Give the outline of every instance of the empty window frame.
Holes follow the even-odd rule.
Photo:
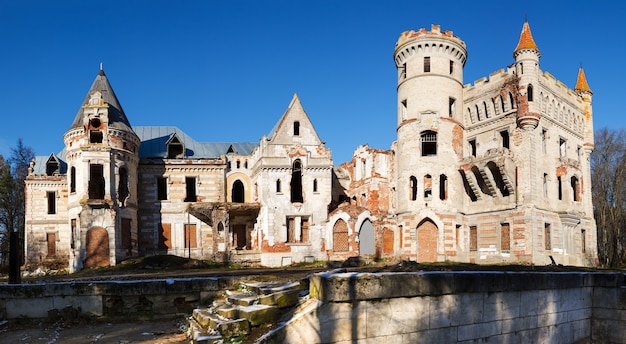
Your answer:
[[[402,115],[401,119],[404,120],[407,118],[407,101],[406,99],[402,101],[401,100],[400,106],[401,104],[401,115]]]
[[[585,229],[581,229],[581,251],[582,253],[586,253],[586,231]]]
[[[398,73],[399,73],[398,76],[399,80],[404,80],[406,77],[406,63],[404,63],[400,68],[399,66]]]
[[[415,176],[411,176],[410,179],[410,200],[415,201],[417,197],[417,180]]]
[[[99,164],[90,164],[90,174],[88,194],[89,194],[89,199],[104,199],[105,191],[105,180],[103,172],[103,165]]]
[[[71,193],[75,193],[76,191],[76,169],[73,165],[70,169],[70,191]]]
[[[123,249],[131,250],[132,248],[132,220],[127,218],[122,218],[121,221],[121,244]]]
[[[156,178],[157,190],[157,199],[160,200],[167,200],[167,186],[168,182],[166,177],[158,177]]]
[[[293,132],[294,136],[299,136],[300,134],[300,122],[298,121],[294,121],[293,126]]]
[[[185,178],[186,188],[186,196],[184,200],[186,202],[196,202],[197,200],[196,187],[196,177],[187,177]]]
[[[471,156],[476,157],[477,151],[476,139],[472,139],[468,141],[470,142],[469,143],[470,151]]]
[[[563,193],[562,184],[562,180],[561,176],[558,176],[557,178],[557,182],[558,200],[563,200]]]
[[[454,72],[454,62],[455,61],[451,60],[449,62],[449,73],[451,76]]]
[[[546,153],[547,151],[547,144],[548,136],[547,129],[543,128],[542,129],[541,135],[542,145],[542,149],[543,153]]]
[[[566,139],[562,138],[559,138],[559,156],[562,158],[566,157],[567,153],[567,143]]]
[[[118,193],[118,200],[123,208],[124,205],[125,207],[125,202],[128,196],[129,196],[128,173],[126,168],[122,167],[119,170]]]
[[[448,197],[448,180],[446,175],[444,174],[440,174],[439,179],[439,196],[440,200],[446,200]]]
[[[454,115],[455,109],[455,99],[450,97],[449,100],[449,106],[448,110],[449,114],[449,117],[452,117]]]
[[[170,141],[167,146],[167,157],[170,158],[182,158],[183,156],[184,151],[184,147],[182,143],[179,138],[175,135],[174,135]]]
[[[430,174],[428,174],[424,176],[424,197],[427,201],[428,200],[432,198],[432,178]]]
[[[313,192],[316,192],[314,193],[318,192],[318,183],[317,179],[314,179],[313,182]]]
[[[508,130],[502,130],[504,131],[500,131],[500,135],[502,147],[507,149],[510,148],[510,143],[509,134]]]
[[[295,160],[292,166],[292,174],[290,186],[291,188],[291,203],[303,203],[302,180],[302,164],[300,160]]]
[[[574,202],[579,202],[581,201],[580,196],[580,187],[578,178],[576,176],[572,176],[570,182],[571,180],[571,184],[573,199]]]
[[[533,100],[533,86],[530,84],[529,83],[527,90],[527,98],[528,102],[532,102]]]
[[[298,216],[288,216],[286,219],[287,230],[286,237],[286,242],[291,243],[305,243],[309,242],[309,221],[308,217]]]
[[[430,57],[424,57],[424,72],[430,72],[431,70],[430,61]]]
[[[48,191],[47,194],[47,213],[50,214],[56,214],[56,192],[54,191]]]
[[[245,190],[243,182],[240,180],[235,180],[232,186],[231,197],[231,201],[234,203],[244,203],[245,201]]]
[[[421,133],[421,156],[433,156],[437,154],[437,133],[433,131],[428,130]]]
[[[276,193],[280,193],[282,192],[281,189],[281,181],[282,180],[278,179],[276,181]]]
[[[51,155],[46,164],[46,175],[49,176],[58,175],[59,173],[59,162],[52,156]]]
[[[549,174],[545,173],[543,175],[543,196],[547,198],[548,196],[548,175]]]

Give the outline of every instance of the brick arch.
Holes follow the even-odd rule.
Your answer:
[[[84,268],[102,267],[110,265],[109,240],[108,232],[103,227],[92,227],[86,234],[86,258],[84,264]]]
[[[430,219],[426,217],[417,227],[417,239],[418,247],[417,262],[433,262],[437,261],[438,230],[436,224]]]

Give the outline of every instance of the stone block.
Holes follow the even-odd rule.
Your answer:
[[[272,306],[260,305],[253,305],[251,306],[247,306],[239,307],[239,317],[247,319],[250,323],[251,326],[257,326],[262,324],[271,323],[277,320],[279,314],[277,308]]]
[[[258,302],[263,305],[267,305],[274,306],[281,308],[292,307],[298,303],[299,299],[300,289],[292,289],[276,292],[271,294],[259,296],[258,298]]]
[[[497,335],[502,333],[502,321],[493,321],[495,322],[490,322],[468,325],[458,326],[458,341],[486,339],[492,336]]]
[[[398,298],[367,302],[365,306],[367,319],[367,337],[386,336],[408,333],[425,330],[429,328],[430,324],[429,313],[429,297],[421,298]]]

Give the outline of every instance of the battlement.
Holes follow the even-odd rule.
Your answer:
[[[396,44],[396,48],[404,44],[409,41],[425,36],[446,38],[454,40],[464,48],[466,48],[465,42],[462,41],[459,37],[454,35],[452,31],[448,30],[441,32],[440,25],[432,24],[430,32],[426,28],[421,28],[417,31],[411,30],[405,31],[401,33]]]

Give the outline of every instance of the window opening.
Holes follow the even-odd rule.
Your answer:
[[[404,63],[399,69],[399,80],[404,80],[406,77],[406,63]]]
[[[543,153],[546,153],[547,151],[547,137],[548,139],[547,130],[544,128],[543,128],[541,133],[542,145],[542,149]]]
[[[452,117],[455,111],[455,99],[453,98],[449,98],[449,116]]]
[[[317,179],[314,179],[313,182],[313,192],[318,192],[318,183]]]
[[[122,218],[121,224],[122,228],[121,233],[121,240],[122,248],[129,250],[133,249],[132,248],[132,238],[131,234],[132,220],[127,218]]]
[[[90,164],[90,172],[89,189],[88,191],[90,199],[104,199],[105,189],[105,181],[103,173],[103,165],[97,164]]]
[[[505,131],[500,131],[500,133],[502,145],[503,148],[510,148],[509,133],[507,130],[503,130]]]
[[[47,194],[47,200],[48,206],[47,213],[50,214],[56,214],[56,192],[52,191],[48,191]]]
[[[509,93],[509,98],[511,106],[511,109],[515,109],[516,108],[514,98],[512,93]]]
[[[196,229],[196,224],[186,224],[184,225],[185,237],[185,248],[197,248]]]
[[[562,194],[562,183],[561,176],[559,176],[557,177],[558,191],[558,200],[562,200],[563,199]]]
[[[195,202],[197,201],[196,188],[196,178],[194,177],[187,177],[185,178],[186,188],[186,196],[184,201],[187,202]]]
[[[485,118],[489,118],[490,117],[489,114],[488,108],[486,102],[483,101],[483,105],[485,116]]]
[[[445,174],[441,174],[439,178],[439,196],[440,200],[446,200],[448,197],[448,182],[447,177]]]
[[[237,160],[236,163],[236,168],[239,169],[240,169],[241,165],[241,164],[240,160]]]
[[[430,174],[428,174],[424,176],[424,198],[427,199],[427,200],[432,198],[432,178]]]
[[[415,176],[411,176],[410,179],[410,185],[411,195],[410,199],[413,201],[415,201],[417,197],[417,180]]]
[[[184,147],[182,143],[178,138],[177,136],[173,136],[167,147],[168,153],[168,158],[181,158],[183,157]]]
[[[545,250],[550,250],[552,249],[551,244],[551,224],[547,223],[545,223],[544,226],[544,233],[545,239],[544,237],[545,245]]]
[[[245,201],[245,191],[243,182],[239,180],[236,180],[233,184],[232,188],[232,192],[231,199],[232,197],[232,202],[237,203],[244,203]]]
[[[300,123],[299,121],[295,121],[293,124],[294,136],[299,136],[300,134]]]
[[[571,179],[571,184],[573,195],[573,200],[574,202],[578,202],[580,201],[580,197],[579,182],[577,177],[576,176],[572,176]]]
[[[167,178],[165,177],[157,177],[157,199],[160,200],[167,200]]]
[[[529,84],[527,90],[527,98],[529,102],[533,101],[533,86]]]
[[[103,141],[103,134],[101,131],[97,130],[91,130],[90,129],[89,134],[90,143],[102,143]]]
[[[548,193],[547,188],[549,187],[547,186],[548,180],[548,175],[549,174],[545,173],[543,175],[543,191],[544,197],[546,197],[547,199]]]
[[[581,251],[582,253],[586,253],[586,231],[585,229],[581,229]]]
[[[56,233],[47,233],[46,235],[47,247],[48,251],[47,253],[47,257],[55,257],[56,255]]]
[[[126,168],[121,168],[119,169],[119,173],[118,196],[118,200],[121,204],[122,207],[125,206],[125,202],[127,198],[129,195],[128,178],[128,174]]]
[[[76,169],[73,165],[70,170],[70,191],[71,193],[75,193],[76,191]]]
[[[424,57],[424,72],[430,72],[430,57]]]
[[[292,174],[290,186],[291,188],[291,202],[303,202],[302,185],[302,165],[300,160],[295,160],[292,166]]]
[[[52,155],[48,160],[46,164],[46,174],[47,176],[51,176],[57,174],[59,174],[59,163]]]
[[[402,120],[405,120],[407,116],[407,101],[406,99],[402,101],[401,102],[401,108]]]
[[[449,74],[452,75],[454,71],[454,62],[455,61],[451,60],[449,62]]]
[[[421,156],[432,156],[437,154],[437,133],[433,131],[424,131],[421,135],[421,150],[422,148]]]
[[[476,139],[473,139],[469,141],[470,148],[471,152],[471,156],[476,157]]]
[[[564,138],[560,138],[559,141],[559,149],[560,157],[566,157],[567,151],[567,146],[566,141]]]
[[[77,227],[77,219],[71,219],[70,223],[71,231],[71,241],[70,245],[71,249],[74,249],[75,247],[75,242],[77,235],[76,231]]]
[[[281,180],[279,179],[277,180],[276,181],[276,191],[277,193],[281,193]]]

